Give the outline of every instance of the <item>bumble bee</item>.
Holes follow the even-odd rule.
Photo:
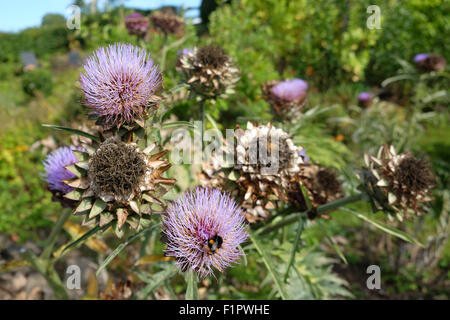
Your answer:
[[[223,238],[216,234],[215,236],[208,240],[207,246],[206,246],[209,251],[210,254],[213,254],[217,252],[220,247],[221,249],[223,242]]]

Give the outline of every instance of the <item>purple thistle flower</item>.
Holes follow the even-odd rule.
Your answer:
[[[202,277],[213,274],[212,266],[222,272],[240,257],[242,253],[238,246],[247,239],[248,235],[245,231],[244,216],[243,211],[229,195],[217,189],[197,188],[192,191],[186,192],[177,200],[169,205],[167,212],[161,219],[165,227],[163,232],[167,237],[167,244],[166,255],[175,257],[177,265],[184,271],[191,269],[195,271]]]
[[[146,50],[127,44],[116,43],[107,47],[102,47],[86,60],[84,67],[85,71],[80,77],[81,87],[85,95],[85,104],[91,108],[90,113],[104,118],[106,124],[120,126],[124,123],[131,123],[136,117],[141,118],[145,115],[147,108],[151,105],[153,96],[162,82],[161,74],[153,63]]]
[[[137,12],[130,14],[125,17],[125,20],[140,18],[142,17],[142,14],[138,12]]]
[[[294,79],[280,82],[274,86],[271,90],[274,95],[281,99],[289,101],[294,101],[300,98],[305,95],[308,88],[307,82],[301,79]]]
[[[135,35],[142,36],[146,34],[150,26],[150,22],[149,22],[148,18],[142,16],[142,14],[138,12],[125,16],[125,25],[129,32],[129,34]]]
[[[361,92],[358,96],[358,105],[361,107],[366,108],[370,106],[371,104],[371,100],[372,96],[371,93],[367,92]]]
[[[414,58],[414,62],[416,63],[426,60],[429,56],[429,54],[427,53],[419,53],[421,54],[417,54]]]
[[[358,101],[367,101],[371,99],[371,94],[368,92],[361,92],[358,96]]]
[[[64,183],[63,180],[75,178],[75,175],[69,171],[64,167],[75,163],[78,161],[74,154],[72,151],[78,149],[72,146],[70,147],[61,147],[49,154],[43,162],[45,171],[44,177],[48,184],[49,189],[55,191],[59,191],[65,194],[73,190],[73,188]]]

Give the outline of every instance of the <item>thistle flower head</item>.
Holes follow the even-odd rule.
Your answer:
[[[419,53],[421,54],[417,54],[414,58],[414,61],[415,63],[426,60],[428,58],[429,54],[427,53]]]
[[[292,79],[294,80],[280,81],[282,82],[274,81],[270,81],[262,85],[263,98],[269,103],[275,114],[281,118],[293,121],[300,116],[306,103],[308,86],[307,82],[301,79]]]
[[[446,60],[442,55],[435,53],[423,53],[415,56],[414,59],[417,68],[421,71],[425,72],[429,72],[433,71],[440,72],[444,71],[446,66]]]
[[[131,45],[118,43],[97,50],[93,55],[88,58],[84,66],[85,72],[80,75],[80,84],[85,96],[85,104],[91,108],[90,113],[103,119],[107,125],[120,127],[123,123],[131,123],[137,118],[142,119],[146,114],[148,109],[156,100],[155,94],[162,82],[162,76],[145,50]]]
[[[293,182],[298,181],[299,165],[304,163],[306,154],[302,152],[303,148],[295,145],[289,135],[281,129],[273,127],[271,124],[255,126],[249,122],[245,131],[239,128],[235,133],[235,141],[227,141],[222,148],[220,155],[214,154],[202,164],[202,171],[199,175],[201,185],[209,187],[218,187],[224,190],[230,191],[240,200],[248,222],[252,223],[268,219],[271,215],[269,210],[276,209],[279,201],[287,201],[289,197],[288,192]],[[221,156],[225,153],[228,159],[235,157],[235,164],[225,163],[225,159]]]
[[[280,82],[274,86],[273,86],[271,90],[274,95],[279,98],[290,102],[294,101],[300,98],[305,95],[308,88],[307,82],[301,79],[294,79]]]
[[[129,34],[142,36],[146,34],[148,30],[150,25],[149,20],[145,17],[143,17],[141,13],[136,12],[125,17],[125,25],[129,33]]]
[[[78,161],[76,165],[78,169],[74,171],[75,177],[66,183],[75,189],[63,197],[78,202],[74,214],[85,215],[84,225],[98,225],[102,227],[110,223],[114,223],[117,237],[122,237],[125,231],[124,225],[132,229],[139,230],[147,226],[150,222],[150,215],[156,212],[161,213],[164,209],[165,205],[161,198],[173,185],[176,180],[163,177],[164,172],[170,168],[168,161],[162,158],[168,151],[163,151],[154,143],[143,150],[139,150],[138,143],[130,142],[122,142],[119,137],[114,136],[107,139],[100,144],[84,145],[87,152],[75,152]]]
[[[60,147],[48,155],[43,162],[45,170],[45,180],[47,181],[49,189],[53,191],[57,191],[66,194],[74,189],[65,183],[63,181],[71,179],[76,176],[64,167],[74,164],[78,161],[72,151],[75,147]]]
[[[167,34],[174,34],[179,35],[183,32],[184,28],[184,20],[180,17],[176,15],[172,10],[167,12],[156,12],[151,15],[150,18],[154,27],[158,29]]]
[[[368,107],[370,104],[372,96],[371,93],[367,92],[361,92],[358,96],[358,105],[362,107]]]
[[[382,146],[379,151],[377,157],[366,155],[365,160],[368,168],[359,175],[363,183],[362,187],[370,197],[374,210],[381,210],[395,214],[398,219],[401,220],[408,217],[409,212],[420,215],[426,211],[426,203],[432,200],[431,191],[435,184],[435,177],[431,170],[431,167],[428,161],[414,157],[408,152],[397,154],[393,146]]]
[[[217,189],[199,188],[192,191],[184,193],[179,199],[169,205],[166,215],[161,216],[164,227],[164,233],[167,238],[167,244],[166,255],[175,257],[177,265],[184,271],[188,269],[194,270],[202,277],[212,274],[214,268],[222,272],[240,257],[242,253],[238,246],[247,239],[248,235],[245,231],[244,216],[242,210],[228,194],[222,192]]]
[[[185,54],[180,57],[179,69],[184,75],[189,88],[192,92],[196,93],[199,98],[218,98],[216,97],[226,98],[228,94],[234,93],[233,88],[239,79],[239,70],[234,66],[231,58],[227,56],[223,49],[215,45],[209,45],[199,49],[195,48],[193,53]]]

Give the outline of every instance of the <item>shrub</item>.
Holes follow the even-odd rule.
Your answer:
[[[52,79],[51,73],[45,70],[37,69],[24,73],[22,77],[22,87],[25,93],[31,96],[35,95],[38,90],[45,95],[51,94],[53,88]]]

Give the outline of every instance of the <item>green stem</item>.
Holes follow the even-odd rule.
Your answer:
[[[40,254],[40,259],[44,260],[44,261],[49,259],[53,250],[58,235],[63,227],[65,222],[68,220],[71,215],[72,210],[69,208],[64,208],[62,214],[59,218],[59,219],[53,228],[49,237],[47,240],[45,247],[41,255]]]
[[[304,229],[305,222],[303,216],[299,214],[298,219],[298,227],[295,240],[290,259],[289,263],[287,267],[283,281],[286,282],[289,274],[289,272],[295,260],[296,253],[300,242],[301,235]]]
[[[187,286],[185,300],[197,300],[199,299],[198,294],[198,286],[196,277],[193,270],[189,268],[187,276]]]
[[[31,265],[31,266],[43,276],[53,290],[55,299],[67,299],[69,298],[64,286],[59,276],[55,270],[54,271],[53,265],[49,265],[46,261],[41,258],[39,258],[35,255],[29,251],[24,252],[24,257]]]
[[[316,208],[317,214],[332,210],[338,209],[338,208],[347,204],[359,201],[363,198],[363,192],[358,194],[354,195],[338,199],[338,200],[322,205]],[[267,226],[256,231],[256,234],[260,235],[264,235],[283,227],[291,224],[298,220],[298,214],[303,215],[308,213],[306,212],[297,212],[291,214],[281,221],[273,225]]]

